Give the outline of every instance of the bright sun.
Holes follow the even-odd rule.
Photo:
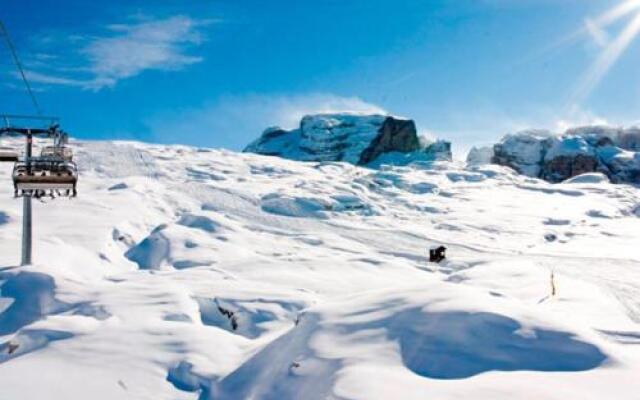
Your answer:
[[[609,10],[592,21],[588,21],[587,26],[580,33],[595,30],[601,32],[611,25],[626,17],[631,16],[631,20],[614,39],[605,43],[602,52],[583,77],[576,89],[571,102],[573,105],[577,105],[585,99],[598,84],[627,48],[640,31],[640,0],[626,0],[617,6]]]

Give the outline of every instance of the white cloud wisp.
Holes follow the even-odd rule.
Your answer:
[[[199,28],[211,21],[199,21],[186,16],[174,16],[166,19],[150,20],[129,24],[108,25],[106,35],[88,38],[75,56],[78,64],[72,77],[67,70],[54,68],[52,72],[27,71],[28,78],[32,81],[47,84],[75,86],[85,89],[96,90],[114,86],[118,81],[138,75],[147,70],[178,70],[201,61],[201,57],[189,54],[187,50],[203,41]]]

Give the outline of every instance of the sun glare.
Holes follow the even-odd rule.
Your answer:
[[[596,29],[603,32],[608,27],[626,17],[631,17],[630,21],[616,37],[604,44],[602,52],[581,79],[574,92],[570,102],[570,107],[575,107],[585,100],[599,83],[629,46],[634,39],[640,32],[640,0],[627,0],[606,12],[595,19],[589,21],[590,26],[585,28],[580,32],[583,34],[590,29]]]

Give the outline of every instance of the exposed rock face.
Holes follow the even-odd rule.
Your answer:
[[[548,141],[551,137],[551,133],[547,131],[535,130],[530,131],[525,131],[512,135],[508,135],[503,138],[502,142],[494,146],[494,154],[492,162],[501,165],[509,166],[518,172],[525,175],[539,177],[541,169],[541,162],[550,144]]]
[[[592,155],[577,154],[572,156],[559,156],[545,162],[542,171],[541,177],[546,180],[552,182],[560,182],[572,177],[586,173],[589,173],[597,171],[598,165],[598,161],[596,157]]]
[[[450,142],[443,140],[438,140],[432,143],[427,144],[423,151],[426,154],[430,156],[433,160],[438,161],[452,161],[452,147]]]
[[[595,172],[604,173],[613,183],[640,183],[640,129],[636,128],[625,129],[595,126],[570,129],[564,135],[558,136],[546,131],[525,131],[507,136],[498,144],[494,146],[493,163],[509,166],[523,174],[544,179],[551,182],[560,182],[578,175]]]
[[[640,151],[640,127],[623,128],[602,126],[588,126],[569,129],[564,135],[571,135],[580,136],[584,138],[591,144],[595,146],[603,146],[607,144],[613,145],[625,150],[637,152]]]
[[[599,157],[606,166],[608,170],[608,176],[613,183],[631,183],[640,184],[640,152],[635,152],[624,150],[618,147],[612,146],[603,146],[599,152]]]
[[[361,153],[360,157],[359,164],[367,164],[373,161],[383,153],[396,152],[406,153],[418,150],[420,146],[415,124],[412,120],[399,120],[391,117],[387,117],[379,130],[378,134],[366,149]]]
[[[546,145],[548,149],[544,155],[540,177],[551,182],[560,182],[569,178],[586,173],[595,172],[598,170],[599,164],[595,149],[583,137],[574,135],[567,135],[560,138],[552,137],[547,140]]]
[[[327,114],[305,116],[301,121],[299,128],[289,131],[278,128],[268,128],[261,137],[246,147],[244,151],[302,161],[343,161],[359,165],[371,165],[384,159],[386,163],[407,163],[414,159],[451,160],[451,146],[449,142],[440,141],[430,144],[426,147],[421,146],[414,121],[389,116],[375,115]]]

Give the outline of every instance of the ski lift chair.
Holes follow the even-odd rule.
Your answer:
[[[72,162],[73,156],[72,149],[68,147],[62,146],[45,146],[41,151],[41,159],[60,159],[68,162]]]
[[[60,157],[37,157],[26,160],[22,160],[15,163],[12,175],[14,186],[15,197],[32,196],[37,198],[48,195],[52,197],[60,196],[63,197],[75,197],[77,193],[76,188],[78,177],[77,167],[75,163],[71,161],[67,161]]]

